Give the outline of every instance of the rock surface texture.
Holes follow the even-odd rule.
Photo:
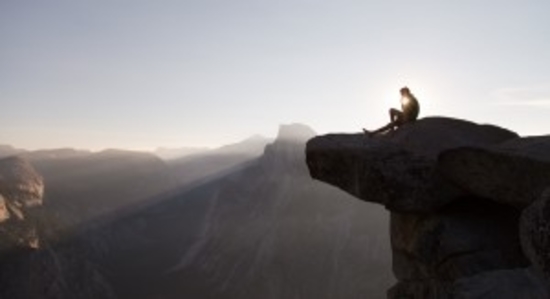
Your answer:
[[[42,177],[38,174],[28,161],[18,157],[0,158],[0,241],[0,255],[6,252],[19,248],[35,248],[39,247],[39,240],[34,222],[36,220],[35,209],[43,204],[44,185]]]
[[[550,136],[521,138],[516,133],[491,125],[481,125],[462,120],[439,117],[420,119],[389,134],[370,137],[363,134],[334,134],[316,137],[307,142],[306,161],[312,178],[334,185],[362,200],[381,204],[391,211],[390,229],[393,259],[393,271],[398,281],[388,292],[389,298],[550,298],[549,286],[550,276],[550,209],[548,204],[550,197]]]

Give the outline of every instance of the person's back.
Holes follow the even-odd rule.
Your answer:
[[[419,114],[419,104],[416,98],[410,91],[407,87],[401,89],[402,98],[401,102],[402,106],[403,118],[403,123],[414,121],[416,120]]]

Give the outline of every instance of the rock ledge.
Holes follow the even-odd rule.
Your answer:
[[[393,257],[393,270],[399,282],[388,292],[389,298],[549,298],[550,264],[550,242],[546,239],[550,214],[546,210],[550,189],[550,136],[521,138],[514,132],[491,125],[481,125],[457,119],[434,117],[419,120],[389,134],[372,137],[361,134],[333,134],[312,138],[306,145],[306,161],[312,178],[326,182],[347,192],[362,200],[382,204],[391,212],[391,234]],[[517,234],[521,223],[521,234]]]

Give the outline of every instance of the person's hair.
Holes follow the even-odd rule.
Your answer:
[[[408,94],[410,94],[410,91],[408,87],[404,87],[400,89],[400,91],[403,95],[403,93]]]

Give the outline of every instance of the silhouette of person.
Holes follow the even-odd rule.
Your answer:
[[[389,110],[390,118],[390,123],[374,131],[370,131],[363,129],[364,133],[370,136],[388,131],[393,131],[404,124],[415,121],[417,119],[419,112],[419,104],[417,100],[407,87],[403,87],[400,91],[402,97],[401,102],[402,111],[397,110],[399,109],[392,108]]]

